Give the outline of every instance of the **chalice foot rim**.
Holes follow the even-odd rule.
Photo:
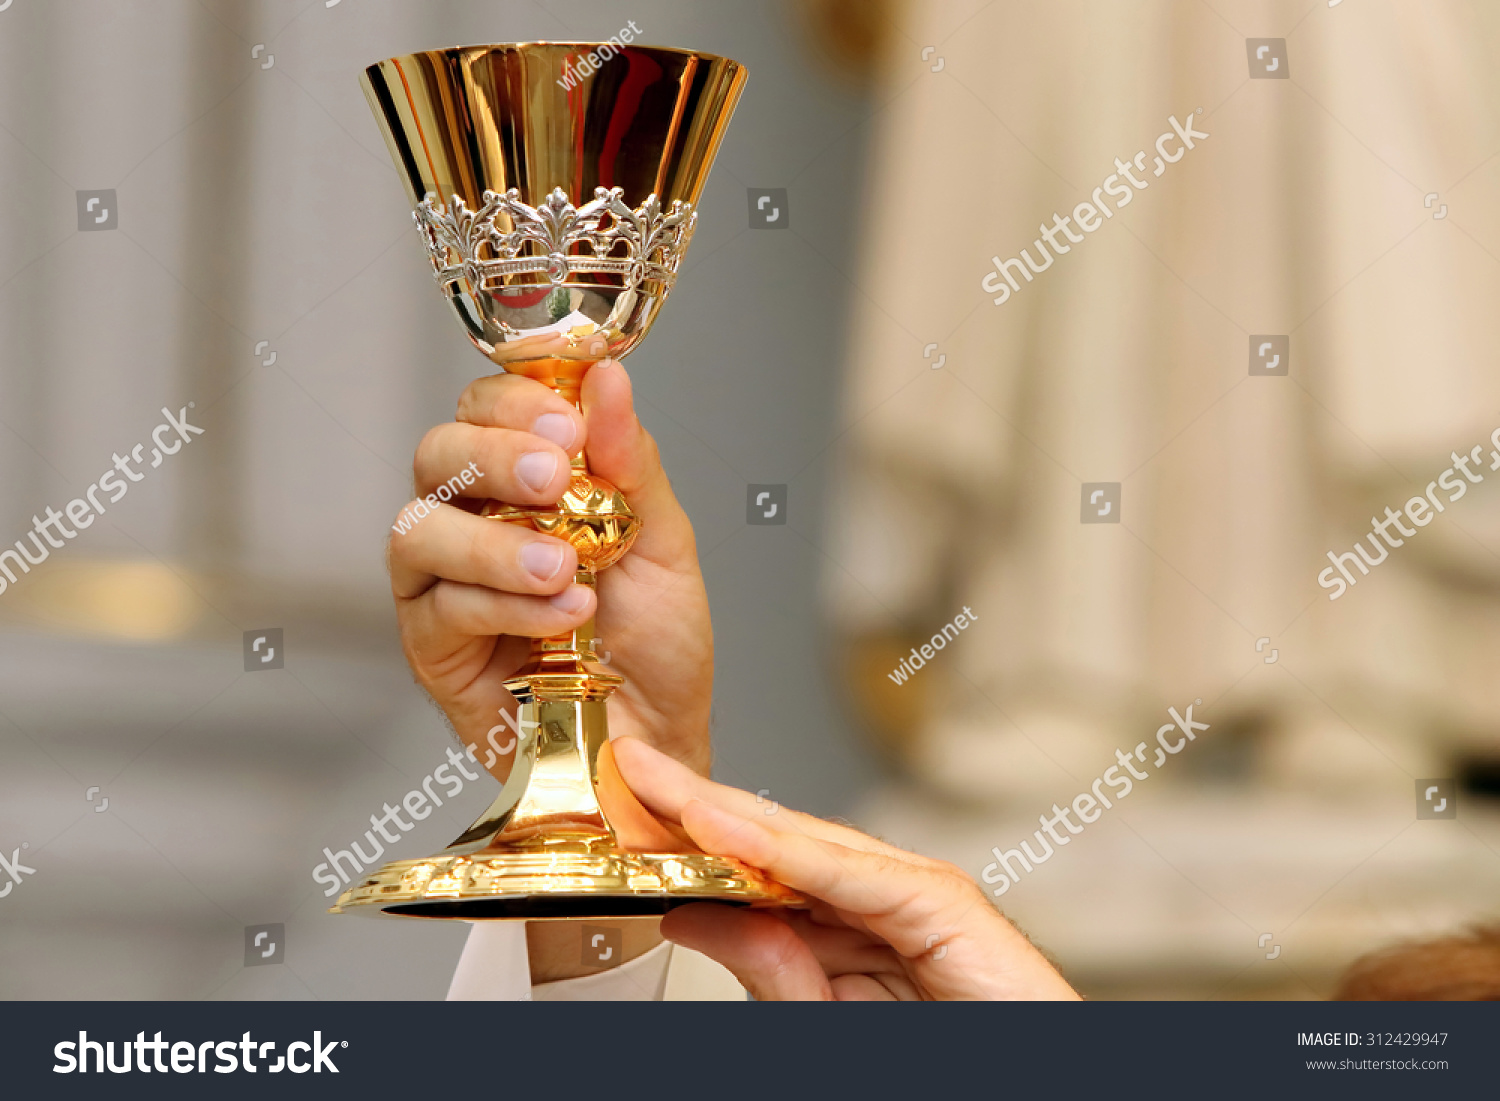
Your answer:
[[[718,902],[756,908],[806,905],[804,898],[753,868],[731,858],[691,853],[635,853],[616,850],[584,853],[532,851],[471,853],[392,862],[348,889],[328,912],[455,920],[546,920],[656,916],[689,902]]]

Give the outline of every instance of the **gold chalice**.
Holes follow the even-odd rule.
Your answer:
[[[524,43],[447,48],[392,58],[368,67],[361,82],[403,179],[440,288],[474,345],[501,369],[542,381],[576,404],[583,374],[600,359],[623,357],[644,337],[674,282],[697,218],[695,206],[746,77],[743,67],[728,59],[688,51],[611,43]],[[622,840],[646,814],[608,765],[606,699],[624,680],[598,663],[593,620],[566,636],[534,641],[529,659],[505,685],[518,698],[520,735],[510,776],[493,805],[443,852],[429,858],[391,862],[346,890],[333,912],[371,912],[458,920],[639,916],[695,900],[778,906],[799,901],[796,894],[737,861],[693,851],[632,851]],[[563,538],[576,547],[583,584],[628,552],[640,523],[616,488],[590,472],[580,453],[566,495],[551,508],[522,508],[489,501],[482,514]]]

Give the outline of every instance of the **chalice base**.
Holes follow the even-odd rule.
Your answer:
[[[455,920],[618,918],[660,915],[678,905],[706,901],[754,907],[794,905],[802,900],[797,894],[734,859],[695,853],[636,853],[599,848],[590,852],[479,852],[390,863],[349,890],[339,901],[338,912],[381,913],[398,916]]]
[[[618,918],[657,915],[688,902],[711,901],[758,907],[805,904],[800,895],[739,860],[692,850],[691,843],[656,821],[623,782],[608,746],[606,699],[623,679],[595,662],[593,620],[564,637],[538,641],[533,657],[505,684],[520,700],[515,764],[493,804],[443,852],[420,859],[391,862],[351,884],[330,911],[455,920]]]

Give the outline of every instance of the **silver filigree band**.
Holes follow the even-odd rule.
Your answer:
[[[623,189],[596,187],[593,200],[576,208],[561,188],[554,188],[537,208],[522,202],[517,188],[502,194],[486,189],[480,209],[470,211],[462,198],[454,194],[448,207],[433,203],[434,193],[428,192],[412,215],[428,247],[436,279],[441,287],[465,278],[475,290],[491,290],[502,285],[504,277],[525,273],[543,273],[554,287],[579,274],[614,274],[628,290],[648,280],[659,282],[663,293],[670,289],[691,238],[697,216],[691,205],[676,199],[665,212],[654,192],[634,210],[623,202]],[[505,215],[512,228],[506,232],[495,226],[498,215]]]

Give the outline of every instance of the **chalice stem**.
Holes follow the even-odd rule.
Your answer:
[[[593,637],[592,618],[567,636],[534,641],[532,657],[505,685],[520,701],[512,770],[500,795],[488,811],[451,845],[449,851],[559,851],[586,852],[600,846],[613,847],[617,838],[600,805],[596,789],[599,751],[608,740],[606,699],[623,678],[593,669],[587,657]]]
[[[504,685],[520,702],[514,764],[502,793],[488,812],[454,843],[454,848],[475,845],[486,850],[586,851],[598,845],[614,846],[617,837],[597,799],[598,753],[608,739],[606,700],[624,680],[597,661],[595,622],[592,618],[563,635],[532,639],[529,657]],[[639,529],[639,522],[615,487],[590,473],[582,450],[572,460],[568,492],[550,509],[520,508],[489,501],[483,513],[493,519],[520,524],[565,540],[576,549],[579,566],[573,582],[595,588],[597,572],[623,556]],[[562,395],[576,401],[576,383],[570,393],[558,388]]]

